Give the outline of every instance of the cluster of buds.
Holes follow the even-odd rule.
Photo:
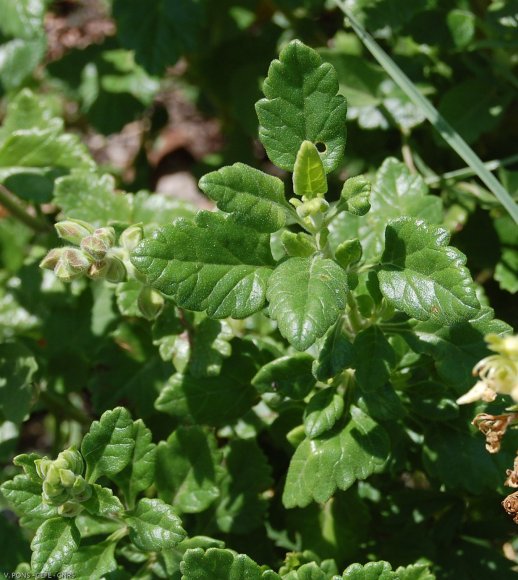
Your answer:
[[[299,216],[310,229],[317,229],[318,231],[324,213],[329,209],[329,203],[322,197],[315,197],[308,199],[304,196],[302,196],[302,200],[296,198],[292,198],[288,201],[294,206],[298,216]]]
[[[82,457],[79,451],[72,446],[59,454],[56,460],[51,460],[46,457],[35,461],[36,470],[42,481],[42,496],[44,503],[58,507],[58,514],[64,517],[74,517],[83,510],[81,503],[89,499],[93,493],[91,487],[82,476],[84,465]]]
[[[497,354],[486,357],[477,363],[473,370],[474,375],[480,378],[473,388],[457,400],[457,404],[464,404],[481,400],[487,402],[493,401],[498,394],[510,395],[517,404],[518,402],[518,335],[501,337],[495,334],[488,334],[485,338],[489,349],[497,353]]]
[[[57,277],[63,281],[68,282],[86,275],[92,279],[105,279],[110,282],[117,283],[126,280],[127,270],[123,260],[128,252],[135,247],[142,237],[142,228],[138,226],[131,226],[122,233],[119,239],[120,248],[115,246],[116,238],[116,232],[112,226],[95,228],[90,224],[80,220],[69,219],[55,224],[56,231],[61,239],[75,245],[52,249],[40,263],[40,267],[53,270]]]

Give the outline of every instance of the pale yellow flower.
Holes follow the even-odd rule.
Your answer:
[[[471,390],[466,393],[457,400],[457,404],[465,404],[481,400],[489,402],[495,399],[498,394],[510,395],[518,404],[518,335],[502,337],[491,333],[485,337],[488,347],[498,354],[486,357],[477,363],[473,370],[474,377],[478,375],[479,380]]]

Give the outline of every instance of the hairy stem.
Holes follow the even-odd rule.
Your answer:
[[[32,229],[37,232],[47,231],[50,230],[50,226],[45,222],[32,215],[19,203],[15,197],[4,185],[0,184],[0,204],[14,217]]]

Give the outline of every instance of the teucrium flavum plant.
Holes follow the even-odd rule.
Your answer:
[[[198,185],[218,209],[195,213],[173,205],[153,211],[153,197],[142,191],[132,198],[115,194],[113,179],[78,168],[56,180],[55,200],[65,217],[55,225],[64,246],[52,249],[39,264],[76,289],[90,279],[98,299],[94,311],[110,311],[103,323],[122,350],[133,353],[127,371],[116,366],[125,355],[101,344],[104,365],[116,371],[94,380],[93,406],[106,410],[78,443],[52,459],[32,453],[16,456],[14,463],[24,471],[2,485],[2,492],[27,528],[33,531],[31,569],[34,574],[83,573],[97,579],[127,568],[143,577],[238,579],[433,579],[425,561],[393,570],[384,557],[383,543],[368,536],[370,511],[382,510],[386,499],[393,515],[409,509],[403,497],[410,489],[432,494],[431,485],[439,482],[431,517],[447,528],[446,514],[461,526],[443,491],[475,495],[498,485],[499,467],[484,455],[482,468],[470,463],[479,442],[465,426],[451,428],[449,421],[460,416],[455,399],[471,386],[470,368],[486,354],[483,336],[490,333],[496,342],[511,329],[495,317],[466,266],[466,256],[450,245],[440,198],[430,194],[422,177],[394,158],[385,159],[372,181],[363,175],[340,179],[333,172],[342,166],[346,142],[346,99],[340,95],[337,73],[319,54],[299,41],[291,41],[271,65],[263,88],[265,97],[256,104],[261,142],[282,179],[240,162],[205,174]],[[276,559],[265,545],[288,552],[278,572],[253,560]],[[127,397],[149,421],[133,420],[126,408],[117,405]],[[254,558],[240,552],[243,538],[250,538]],[[397,491],[386,488],[387,474],[402,482]],[[379,560],[363,566],[352,561],[372,556]],[[273,471],[270,462],[277,454],[284,460]],[[80,205],[75,194],[80,190],[89,204]],[[494,392],[516,392],[508,383]],[[429,516],[410,510],[415,520]],[[120,313],[111,310],[113,294]],[[35,372],[27,361],[26,376]]]

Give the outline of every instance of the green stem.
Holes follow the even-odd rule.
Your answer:
[[[116,530],[109,536],[106,539],[107,542],[112,542],[116,543],[121,539],[129,534],[129,529],[128,527],[124,525],[124,526]]]
[[[402,131],[402,156],[404,161],[411,173],[415,174],[417,172],[414,161],[411,149],[409,144],[408,133]]]
[[[358,309],[356,301],[354,297],[350,291],[347,297],[347,301],[349,308],[347,314],[350,326],[354,334],[358,334],[363,328],[363,324],[361,316]]]
[[[439,185],[446,181],[461,179],[475,175],[474,170],[469,167],[464,168],[444,173],[444,174],[425,178],[425,182],[429,185],[434,186]],[[494,160],[484,163],[485,168],[490,171],[493,171],[501,167],[504,167],[518,162],[518,154],[516,154],[500,160]]]
[[[51,228],[47,223],[28,213],[24,207],[18,202],[13,194],[4,186],[0,183],[0,204],[14,217],[32,229],[37,232],[47,231]]]
[[[333,0],[348,19],[352,28],[367,48],[394,81],[421,110],[443,138],[467,164],[496,197],[509,213],[516,223],[518,223],[518,206],[510,195],[490,171],[485,168],[481,160],[466,142],[438,111],[426,97],[422,95],[409,78],[389,56],[366,30],[354,16],[344,0]]]

